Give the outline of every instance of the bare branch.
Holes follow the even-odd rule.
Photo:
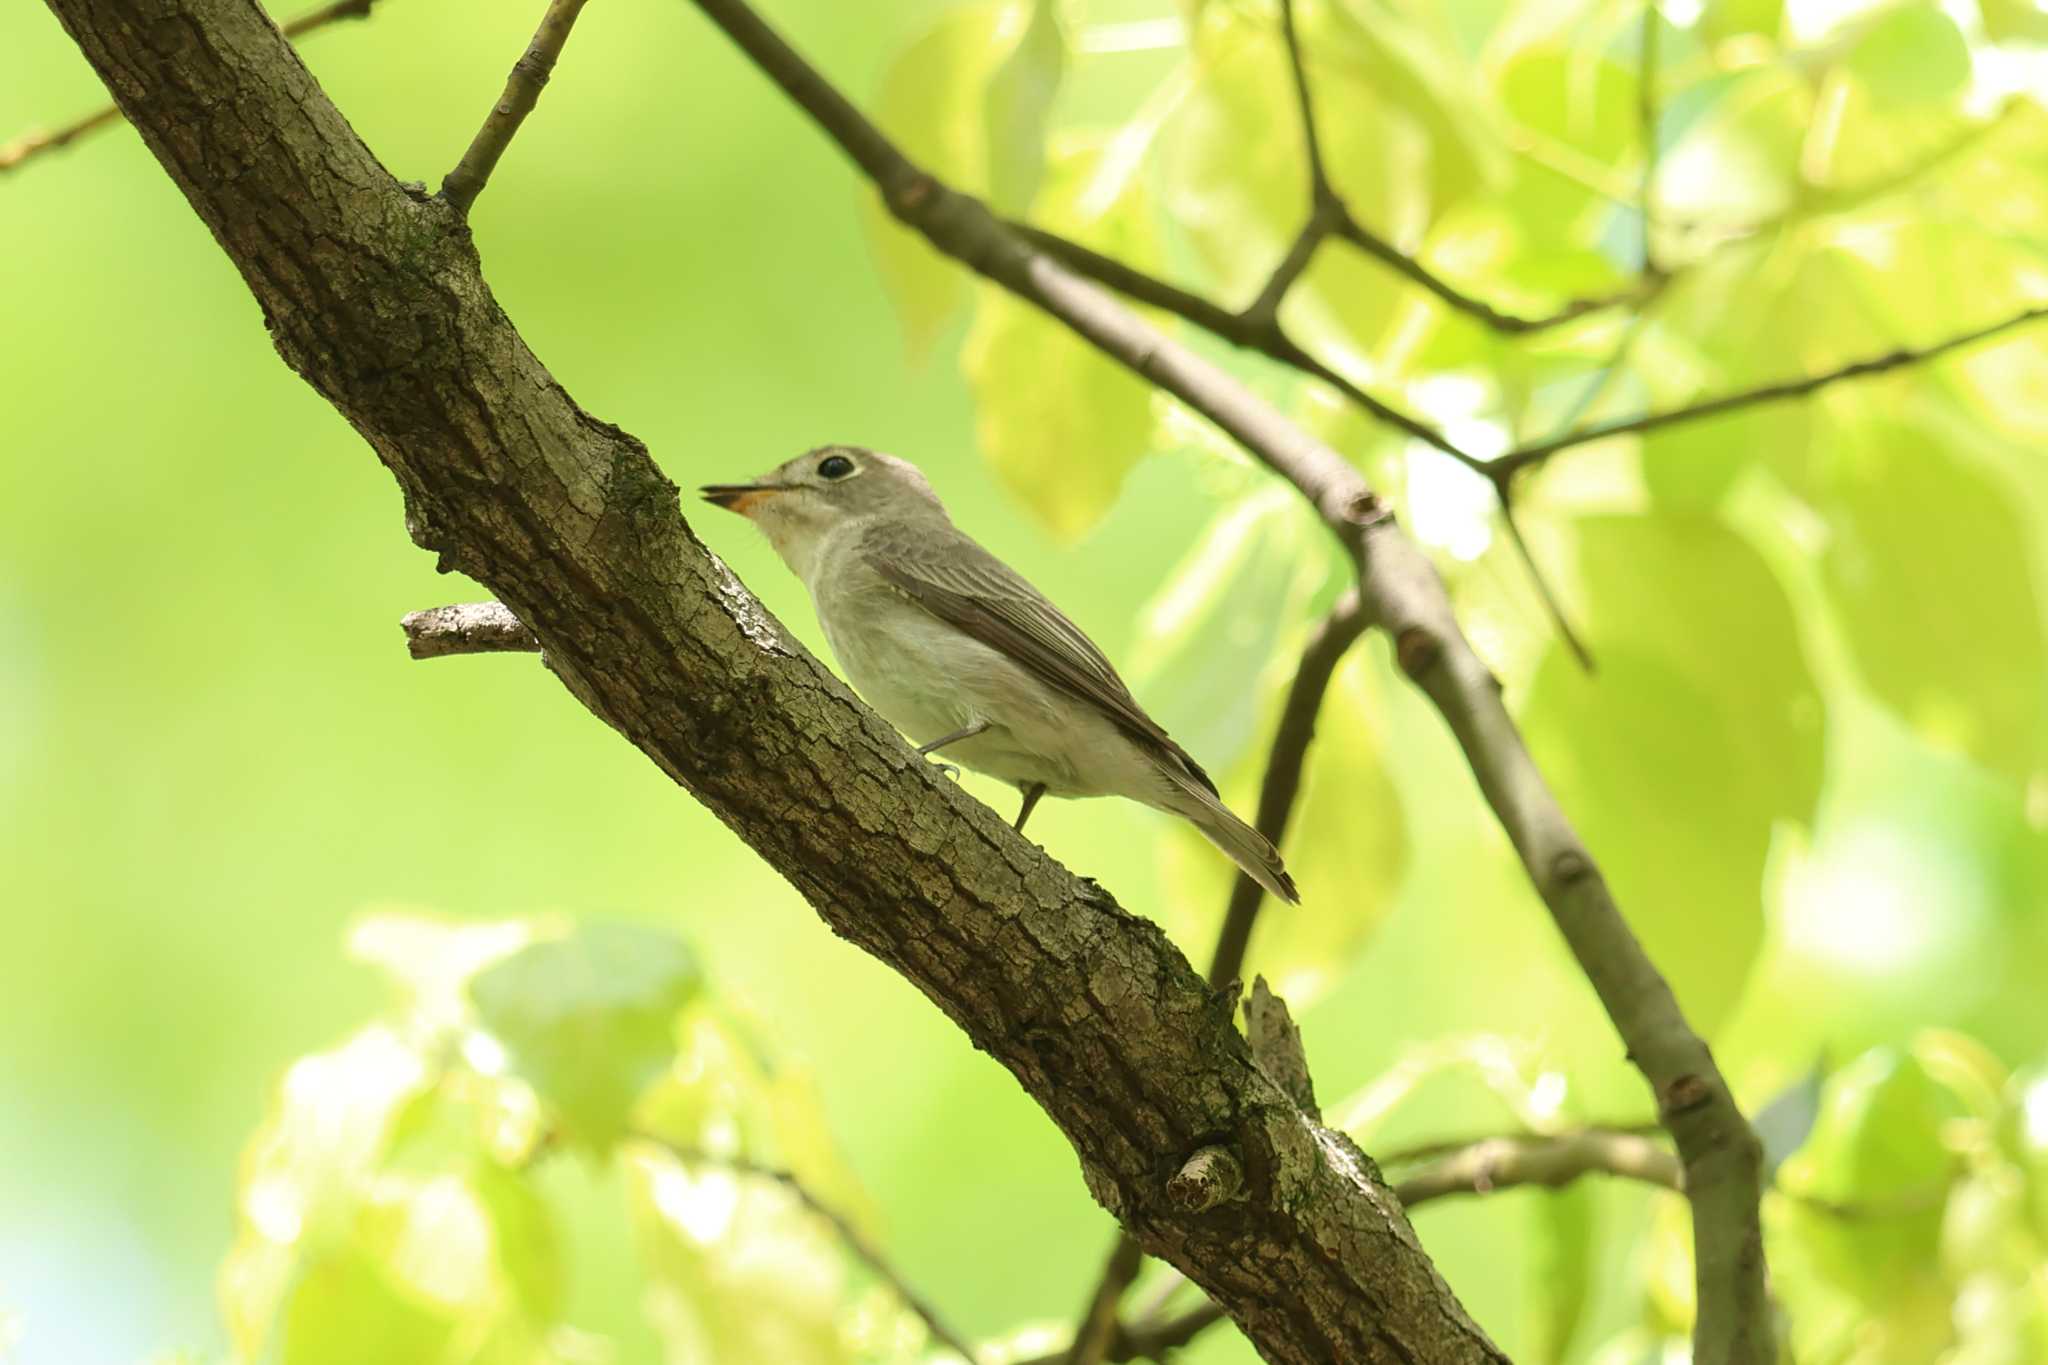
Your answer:
[[[1333,450],[1279,413],[1229,373],[1158,332],[1008,229],[983,206],[911,164],[886,136],[740,0],[694,0],[875,182],[892,212],[942,251],[1055,317],[1091,344],[1205,416],[1301,491],[1356,560],[1367,618],[1393,635],[1400,664],[1443,714],[1532,880],[1658,1101],[1659,1112],[1680,1148],[1693,1205],[1699,1312],[1695,1348],[1696,1365],[1725,1365],[1762,1358],[1770,1338],[1760,1226],[1761,1150],[1702,1039],[1690,1029],[1669,987],[1623,919],[1590,854],[1550,792],[1501,700],[1496,683],[1461,631],[1440,578],[1420,548],[1394,525],[1357,470]]]
[[[1502,1134],[1480,1135],[1437,1139],[1384,1151],[1377,1158],[1384,1167],[1406,1166],[1436,1159],[1497,1140]],[[1581,1132],[1615,1133],[1640,1136],[1662,1132],[1662,1126],[1653,1119],[1635,1122],[1593,1123],[1565,1134],[1512,1133],[1504,1136],[1520,1138],[1567,1136]]]
[[[1556,1136],[1503,1136],[1475,1143],[1434,1163],[1396,1184],[1404,1205],[1411,1208],[1445,1196],[1488,1193],[1517,1186],[1563,1186],[1587,1174],[1604,1174],[1642,1181],[1674,1190],[1682,1190],[1683,1172],[1678,1158],[1647,1136],[1612,1131],[1588,1130]]]
[[[2048,317],[2048,304],[2018,312],[2001,320],[1921,348],[1903,348],[1813,375],[1754,388],[1675,408],[1578,429],[1504,454],[1484,466],[1493,477],[1505,479],[1566,449],[1622,435],[1638,434],[1771,402],[1807,396],[1838,383],[1925,363]]]
[[[32,130],[0,146],[0,175],[9,172],[36,156],[62,148],[102,128],[124,121],[120,107],[111,103],[84,117],[53,131]],[[297,38],[344,19],[367,18],[378,0],[335,0],[284,23],[281,31],[289,38]]]
[[[736,1156],[717,1156],[675,1143],[648,1131],[637,1131],[631,1136],[658,1148],[682,1164],[711,1167],[782,1185],[815,1215],[830,1225],[839,1240],[893,1290],[900,1301],[922,1320],[932,1338],[974,1365],[978,1358],[975,1351],[889,1261],[844,1215],[818,1198],[793,1172]]]
[[[540,645],[533,635],[502,602],[483,602],[451,605],[408,613],[401,621],[411,658],[421,660],[461,654],[507,652],[539,652]]]
[[[536,104],[586,0],[551,0],[527,49],[513,65],[503,91],[454,169],[444,178],[440,194],[465,217],[520,126]]]

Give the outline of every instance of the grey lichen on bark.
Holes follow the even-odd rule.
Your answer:
[[[400,484],[413,537],[443,564],[486,583],[532,634],[569,690],[713,811],[809,900],[832,929],[902,972],[1020,1081],[1072,1143],[1088,1185],[1148,1250],[1173,1262],[1226,1308],[1269,1360],[1296,1362],[1502,1361],[1435,1271],[1388,1188],[1349,1141],[1315,1124],[1259,1069],[1229,1016],[1163,932],[1058,865],[928,766],[798,645],[688,529],[673,486],[634,437],[582,411],[532,354],[489,291],[462,216],[444,202],[394,181],[349,126],[253,0],[50,0],[51,6],[250,286],[281,355],[358,429]],[[1242,1165],[1242,1197],[1196,1214],[1176,1206],[1166,1188],[1188,1153],[1225,1145]]]

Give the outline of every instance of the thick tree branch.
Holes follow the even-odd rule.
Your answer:
[[[440,193],[459,213],[466,216],[510,142],[529,113],[534,109],[586,0],[550,0],[530,44],[511,68],[503,93],[491,109],[457,165],[444,178]]]
[[[1732,1365],[1764,1358],[1770,1338],[1759,1221],[1760,1148],[1702,1040],[1689,1028],[1668,985],[1630,931],[1586,848],[1548,788],[1500,699],[1498,686],[1459,628],[1441,579],[1419,547],[1395,526],[1354,466],[1275,410],[1226,371],[1149,328],[1120,305],[1003,226],[981,203],[946,186],[912,164],[875,126],[740,0],[695,0],[705,13],[818,123],[876,183],[892,212],[943,251],[1054,316],[1091,344],[1203,414],[1305,495],[1357,561],[1366,616],[1394,637],[1399,663],[1442,712],[1532,880],[1654,1094],[1684,1161],[1694,1217],[1699,1312],[1695,1346],[1696,1365]]]
[[[120,106],[111,103],[82,118],[49,132],[33,130],[0,146],[0,175],[10,171],[36,156],[60,149],[100,129],[124,120]],[[286,22],[281,28],[286,37],[295,39],[341,20],[368,17],[378,0],[335,0]]]
[[[943,778],[809,656],[688,530],[672,485],[633,437],[581,411],[526,347],[483,280],[464,220],[449,203],[398,184],[355,135],[253,0],[49,0],[56,13],[260,301],[279,353],[362,433],[401,486],[414,539],[490,589],[533,634],[569,691],[708,806],[814,905],[831,928],[903,973],[1017,1078],[1073,1144],[1089,1189],[1146,1248],[1188,1273],[1276,1362],[1495,1362],[1502,1358],[1436,1274],[1389,1190],[1350,1140],[1308,1120],[1255,1064],[1230,1015],[1159,929],[1068,872]],[[1228,1147],[1244,1172],[1243,1197],[1202,1212],[1169,1196],[1170,1179],[1203,1147]],[[1282,436],[1288,424],[1238,390],[1207,407]],[[1289,456],[1303,477],[1346,470],[1335,454],[1298,435]],[[1024,273],[1053,298],[1098,300],[1094,288],[1034,263]],[[1148,329],[1107,301],[1099,332],[1141,345]],[[849,125],[849,143],[886,167],[886,143]],[[824,83],[797,67],[795,86],[820,100]]]
[[[977,1354],[965,1338],[951,1328],[936,1309],[844,1215],[818,1198],[793,1172],[736,1156],[716,1156],[691,1148],[680,1146],[655,1134],[642,1131],[633,1136],[661,1150],[679,1163],[725,1170],[783,1186],[814,1215],[829,1225],[842,1243],[877,1276],[889,1285],[901,1302],[922,1321],[933,1340],[960,1355],[970,1365],[975,1365]]]

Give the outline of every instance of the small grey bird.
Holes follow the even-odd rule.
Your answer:
[[[1212,780],[1143,710],[1094,642],[1024,579],[955,527],[921,471],[902,459],[856,447],[837,445],[814,449],[751,483],[704,486],[705,500],[751,519],[810,592],[821,625],[850,682],[865,700],[920,748],[1019,787],[1024,799],[1015,824],[1020,831],[1040,797],[1123,796],[1186,818],[1264,888],[1291,903],[1300,899],[1275,847],[1221,803]]]

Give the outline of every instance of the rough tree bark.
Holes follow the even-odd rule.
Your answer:
[[[635,438],[583,412],[532,354],[489,292],[463,219],[448,203],[394,180],[358,138],[253,0],[49,0],[53,9],[247,282],[283,358],[352,422],[400,483],[413,539],[496,592],[532,631],[569,690],[709,807],[806,896],[833,929],[904,973],[1014,1074],[1072,1141],[1090,1191],[1152,1252],[1176,1264],[1228,1311],[1269,1360],[1293,1362],[1502,1361],[1433,1269],[1378,1171],[1347,1139],[1307,1118],[1254,1064],[1232,1021],[1232,1000],[1214,996],[1163,934],[1057,864],[931,770],[794,642],[684,524],[672,486]],[[1187,1200],[1184,1164],[1218,1148],[1242,1171],[1232,1198]]]

